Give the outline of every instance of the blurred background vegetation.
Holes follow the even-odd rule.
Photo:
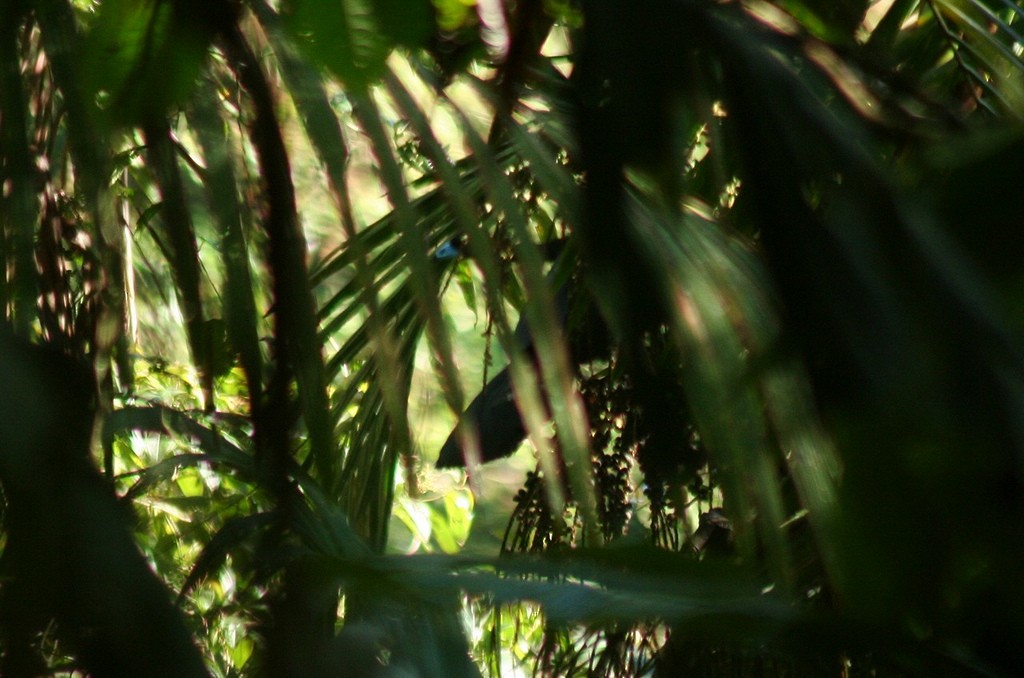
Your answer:
[[[1020,675],[1024,670],[1024,247],[1019,170],[1024,164],[1024,8],[1009,0],[279,0],[0,0],[0,511],[0,671],[6,676],[357,676],[554,675],[847,676]],[[506,384],[505,414],[459,417],[486,382]],[[527,441],[512,458],[496,460],[483,441],[501,425],[521,426]],[[433,466],[449,432],[469,471]]]

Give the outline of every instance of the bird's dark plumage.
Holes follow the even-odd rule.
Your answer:
[[[461,421],[474,423],[479,436],[483,463],[510,456],[519,446],[527,435],[515,401],[509,370],[505,368],[496,374],[473,400],[461,416]],[[463,467],[465,462],[456,427],[443,445],[436,463],[437,468]],[[532,332],[525,317],[521,317],[514,330],[514,338],[521,348],[535,361]],[[555,295],[555,309],[559,323],[564,325],[568,314],[571,282],[567,282],[559,287]],[[440,260],[455,258],[461,253],[461,244],[456,240],[441,246],[435,251],[434,258]],[[564,249],[564,241],[554,241],[546,245],[546,256],[556,258]],[[548,282],[554,282],[557,266],[548,274]]]
[[[526,431],[516,404],[509,371],[506,367],[496,374],[473,400],[462,415],[460,421],[475,424],[480,440],[481,461],[485,463],[511,455],[526,437]],[[571,276],[556,291],[554,299],[557,318],[569,335],[573,362],[577,364],[608,355],[610,348],[609,332],[593,303],[587,303],[586,309],[574,327],[569,327],[570,308],[579,286]],[[442,448],[436,463],[437,468],[461,467],[465,464],[457,429],[452,431]],[[532,331],[524,315],[514,329],[514,337],[519,346],[531,359],[537,369]],[[545,244],[545,259],[558,259],[565,250],[565,241],[557,240]],[[435,259],[445,259],[459,255],[459,246],[445,244],[435,252]],[[561,270],[557,263],[546,278],[553,287]],[[563,256],[560,264],[569,263]]]
[[[463,421],[472,421],[476,423],[481,444],[482,461],[486,462],[505,457],[513,453],[525,438],[526,432],[515,402],[509,369],[505,368],[486,384],[480,393],[471,403],[462,416]],[[436,464],[438,468],[462,467],[465,463],[459,442],[457,429],[452,431],[442,448]]]

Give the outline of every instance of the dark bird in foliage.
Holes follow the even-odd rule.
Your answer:
[[[509,369],[507,367],[495,375],[472,401],[460,418],[460,422],[473,422],[479,436],[482,462],[486,463],[509,456],[515,451],[526,437],[526,430],[515,401]],[[598,318],[597,309],[589,305],[581,321],[579,330],[571,331],[572,357],[576,364],[607,355],[610,347],[607,330]],[[455,428],[443,445],[436,463],[436,468],[452,468],[465,466],[465,461]],[[570,278],[556,291],[555,302],[558,321],[564,326],[569,315],[570,299],[577,287]],[[530,327],[524,316],[513,331],[515,340],[531,359],[535,370],[539,370]],[[452,258],[459,255],[459,245],[454,242],[443,245],[436,250],[434,256],[438,259]],[[555,241],[546,247],[545,254],[550,260],[560,256],[564,248],[564,241]],[[557,269],[553,268],[547,279],[553,283]]]
[[[721,508],[713,508],[699,516],[698,527],[691,540],[691,546],[696,554],[705,553],[717,556],[729,556],[733,551],[733,532],[732,523]]]
[[[526,437],[526,431],[515,402],[509,370],[506,366],[487,383],[461,416],[461,420],[474,422],[479,435],[482,461],[488,462],[511,455]],[[452,468],[465,466],[465,462],[456,430],[452,431],[442,447],[436,464],[436,468]]]

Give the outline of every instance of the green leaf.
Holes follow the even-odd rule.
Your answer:
[[[348,86],[360,90],[364,89],[383,73],[385,60],[395,45],[384,32],[371,0],[339,0],[335,2],[322,2],[318,0],[288,0],[282,11],[286,26],[300,50],[316,63],[329,70]]]
[[[237,643],[228,650],[233,664],[237,668],[243,668],[252,655],[255,648],[255,644],[251,638],[247,637],[243,637],[238,639]]]
[[[258,513],[252,515],[230,518],[205,545],[182,586],[178,596],[179,602],[198,585],[207,578],[217,573],[233,550],[252,540],[257,532],[271,524],[275,517],[273,513]]]
[[[192,91],[200,69],[205,61],[217,27],[219,3],[171,2],[156,0],[112,0],[103,2],[84,44],[82,68],[87,88],[105,115],[116,125],[128,126],[159,119],[171,108],[184,102]]]
[[[121,432],[132,430],[180,436],[195,441],[212,461],[225,464],[248,478],[255,478],[255,464],[251,456],[243,451],[216,429],[202,425],[185,413],[166,407],[155,405],[144,407],[127,407],[110,412],[103,421],[102,438],[105,449],[110,450],[116,435]]]
[[[174,478],[180,468],[195,466],[201,463],[210,461],[209,456],[197,454],[179,454],[159,461],[155,464],[144,469],[136,474],[137,480],[123,496],[123,500],[132,500],[145,494],[158,483]]]
[[[782,0],[779,4],[793,15],[819,37],[838,43],[852,42],[855,32],[860,25],[870,4],[870,0]]]
[[[435,2],[431,0],[374,0],[375,13],[380,19],[381,27],[396,44],[404,47],[415,48],[424,46],[434,31]]]

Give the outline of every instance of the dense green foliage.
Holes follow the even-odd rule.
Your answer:
[[[1023,7],[1008,0],[580,0],[407,0],[0,0],[0,508],[0,673],[14,677],[80,671],[93,676],[290,675],[1019,675],[1024,669],[1024,244],[1015,170],[1024,159]],[[516,497],[500,552],[460,553],[473,508],[469,491],[432,467],[444,423],[420,436],[417,421],[442,417],[423,392],[460,414],[495,365],[504,360],[537,465]],[[482,438],[467,420],[456,430],[476,490]],[[443,260],[432,253],[454,241],[461,256]],[[513,330],[519,317],[533,330],[529,346]]]

